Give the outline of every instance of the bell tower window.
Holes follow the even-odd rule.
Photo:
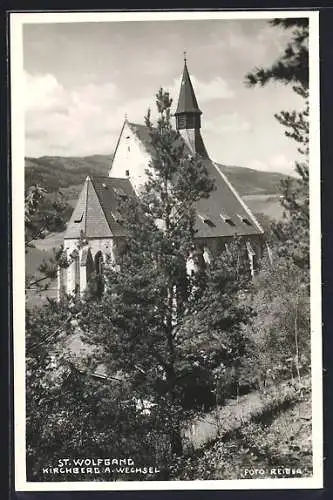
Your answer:
[[[189,113],[184,113],[177,115],[176,116],[176,125],[178,130],[185,129],[200,129],[201,125],[200,113],[193,113],[187,112]]]

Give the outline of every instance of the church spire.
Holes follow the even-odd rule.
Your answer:
[[[176,121],[176,127],[192,154],[197,154],[204,158],[208,158],[208,154],[206,149],[200,132],[201,124],[201,116],[202,112],[199,108],[188,71],[187,64],[186,52],[184,52],[184,67],[181,84],[178,105],[175,113]]]
[[[196,98],[187,67],[187,63],[186,52],[184,52],[184,67],[181,84],[179,97],[178,104],[175,114],[176,118],[176,125],[178,130],[185,129],[200,129],[201,124],[200,121],[200,117],[202,113],[198,105]]]

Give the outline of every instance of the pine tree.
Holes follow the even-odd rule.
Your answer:
[[[284,218],[280,221],[271,223],[273,249],[276,257],[274,268],[264,267],[259,280],[260,284],[254,299],[254,307],[257,312],[256,327],[264,338],[266,357],[276,360],[278,365],[285,367],[286,359],[291,359],[291,373],[294,368],[300,380],[300,369],[310,365],[309,354],[310,322],[309,295],[309,267],[310,263],[309,246],[310,235],[309,228],[309,146],[309,54],[308,50],[309,28],[309,19],[276,19],[270,22],[271,26],[283,28],[291,33],[290,40],[280,58],[267,68],[257,68],[246,76],[246,82],[248,86],[265,85],[272,81],[292,86],[293,91],[304,101],[303,111],[288,110],[279,112],[274,116],[285,129],[285,135],[297,143],[301,160],[295,162],[295,178],[289,177],[281,182],[281,202],[284,209]],[[268,311],[263,304],[268,301],[272,302],[272,308]]]
[[[281,183],[282,204],[284,211],[284,221],[272,225],[273,232],[278,242],[278,253],[292,259],[295,264],[305,271],[304,280],[308,276],[309,264],[309,104],[308,100],[309,94],[308,88],[309,84],[309,57],[308,46],[309,30],[308,19],[304,18],[296,19],[275,19],[269,23],[273,26],[282,28],[291,31],[291,38],[280,58],[267,68],[257,68],[252,72],[246,75],[246,82],[247,86],[264,85],[273,80],[286,85],[290,84],[296,94],[304,100],[304,108],[302,112],[290,111],[282,111],[274,116],[285,128],[285,135],[297,142],[302,161],[295,161],[295,168],[296,178],[288,178]]]
[[[28,253],[30,248],[34,248],[36,240],[43,239],[51,231],[63,231],[65,228],[65,220],[68,210],[68,206],[61,198],[61,194],[59,191],[52,201],[48,196],[47,189],[37,184],[28,188],[25,193],[25,252]],[[26,289],[34,288],[37,289],[47,289],[50,280],[56,280],[58,264],[66,268],[69,264],[64,257],[62,247],[54,249],[54,254],[52,258],[43,261],[43,263],[38,267],[39,277],[31,276],[26,276]]]
[[[305,90],[308,90],[309,78],[309,65],[308,60],[309,56],[308,49],[309,27],[309,22],[308,18],[276,18],[268,22],[272,27],[279,27],[291,31],[291,37],[281,56],[269,67],[265,68],[256,68],[251,72],[246,75],[246,83],[250,86],[259,84],[263,86],[272,80],[278,81],[284,84],[291,84],[294,86],[301,87]]]
[[[211,269],[205,268],[196,239],[195,214],[195,202],[203,197],[208,197],[214,186],[200,158],[186,154],[185,146],[178,133],[172,128],[170,110],[172,102],[168,94],[161,89],[155,98],[159,116],[156,127],[152,126],[149,111],[145,120],[150,132],[153,155],[147,173],[147,181],[137,199],[122,200],[120,209],[128,232],[126,248],[119,263],[121,271],[109,269],[105,274],[105,292],[101,300],[86,301],[82,315],[81,327],[87,333],[86,338],[104,348],[103,361],[108,360],[111,371],[122,371],[137,400],[148,400],[156,406],[150,411],[156,427],[169,436],[172,453],[180,455],[182,451],[181,427],[185,419],[200,407],[198,392],[201,386],[203,397],[208,398],[215,382],[213,370],[228,358],[236,357],[237,341],[233,336],[239,324],[246,319],[247,312],[240,303],[239,292],[243,282],[235,279],[235,267],[223,267],[222,260],[217,259]],[[198,272],[189,274],[187,264],[191,258],[195,263]]]
[[[43,468],[58,467],[58,460],[65,457],[72,459],[87,457],[109,457],[111,449],[114,457],[131,457],[138,466],[150,463],[155,445],[148,422],[138,418],[135,402],[130,396],[128,388],[123,382],[115,377],[108,379],[106,383],[93,377],[89,369],[83,370],[81,365],[90,365],[89,361],[75,359],[67,347],[67,340],[72,337],[76,330],[75,319],[80,312],[80,305],[70,299],[58,303],[54,301],[40,308],[27,310],[26,321],[26,450],[27,476],[29,481],[46,481],[73,480],[73,474],[43,474]],[[104,474],[101,469],[100,480],[116,480],[125,477],[116,471]],[[87,480],[87,474],[75,474],[75,480]],[[92,475],[90,479],[95,480],[96,476]]]

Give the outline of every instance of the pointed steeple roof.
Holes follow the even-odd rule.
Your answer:
[[[123,236],[127,234],[125,229],[119,221],[118,214],[118,201],[117,196],[136,197],[129,179],[125,179],[105,177],[90,177],[88,176],[83,187],[75,208],[66,229],[64,239],[78,239],[82,234],[88,238],[99,238],[97,237],[109,238],[115,236]]]
[[[179,98],[177,107],[175,115],[186,113],[196,113],[201,115],[202,113],[198,105],[188,70],[186,56],[184,59],[184,67],[181,84]]]

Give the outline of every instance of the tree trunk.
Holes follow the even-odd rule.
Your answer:
[[[171,432],[171,450],[172,454],[174,454],[178,456],[182,456],[183,452],[183,446],[182,439],[180,433],[178,429],[173,429]]]
[[[295,357],[295,363],[298,381],[300,384],[301,382],[300,372],[299,365],[299,356],[298,335],[298,317],[299,297],[299,281],[297,280],[296,300],[295,319],[294,327],[295,341],[295,352],[296,350]]]

